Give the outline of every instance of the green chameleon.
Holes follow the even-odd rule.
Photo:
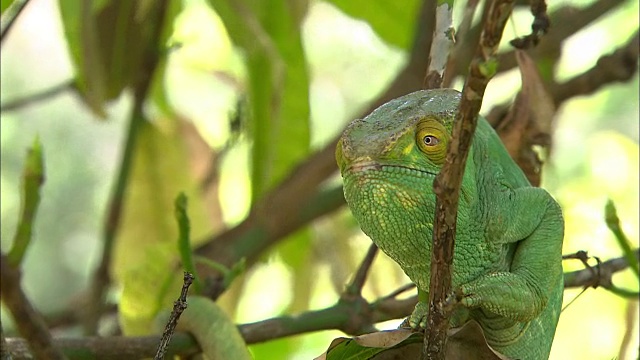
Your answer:
[[[452,274],[452,286],[461,296],[460,304],[452,315],[451,326],[459,326],[471,319],[476,320],[482,328],[488,343],[493,349],[509,357],[519,359],[548,359],[560,311],[563,292],[561,257],[563,234],[563,219],[560,207],[545,190],[531,186],[521,170],[512,160],[488,122],[480,117],[465,168],[460,194]],[[336,157],[344,182],[345,199],[362,229],[382,251],[396,261],[418,288],[423,300],[430,287],[430,260],[435,203],[433,182],[443,163],[461,93],[450,89],[438,89],[411,93],[384,104],[363,119],[354,120],[346,129],[337,146]],[[425,327],[428,305],[420,301],[409,319],[412,328]]]

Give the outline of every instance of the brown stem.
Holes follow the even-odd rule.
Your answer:
[[[348,295],[360,295],[366,279],[369,270],[377,253],[378,249],[375,244],[371,244],[361,264],[358,268],[351,284],[347,286],[347,291],[346,291]]]
[[[512,12],[513,0],[495,0],[490,3],[488,15],[483,25],[483,31],[469,70],[469,74],[463,89],[461,100],[454,124],[451,138],[443,168],[434,181],[434,191],[436,195],[436,205],[433,235],[433,247],[431,255],[431,272],[430,276],[428,325],[425,331],[423,350],[423,359],[435,359],[444,360],[449,322],[449,313],[445,309],[447,298],[451,291],[451,265],[453,260],[459,192],[466,160],[477,123],[477,117],[482,103],[483,95],[490,78],[494,75],[491,69],[497,65],[495,55],[507,20]]]
[[[0,257],[0,280],[2,285],[1,292],[2,303],[8,308],[14,319],[14,322],[19,332],[26,340],[31,351],[36,358],[45,360],[50,359],[67,359],[64,355],[54,344],[51,336],[42,317],[33,306],[22,290],[20,283],[21,275],[19,270],[12,267],[6,257],[3,253]]]

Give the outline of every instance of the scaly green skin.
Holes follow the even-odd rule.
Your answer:
[[[452,273],[452,286],[462,294],[461,306],[452,316],[452,326],[458,326],[470,319],[475,319],[481,324],[488,342],[495,350],[515,359],[548,359],[560,311],[563,291],[561,256],[563,233],[563,219],[559,206],[545,190],[531,187],[523,173],[506,152],[500,140],[486,120],[480,118],[466,165],[461,188]],[[380,249],[396,261],[423,293],[428,291],[430,278],[430,259],[435,203],[433,181],[441,166],[460,97],[456,90],[440,89],[413,93],[386,103],[361,120],[355,120],[347,127],[338,144],[336,156],[344,181],[345,198],[362,229]],[[413,327],[424,326],[427,307],[422,301],[409,319]]]

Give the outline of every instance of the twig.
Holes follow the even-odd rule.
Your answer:
[[[109,360],[154,358],[158,343],[158,336],[129,337],[119,336],[106,337],[61,338],[54,339],[54,344],[69,356],[70,360],[77,359]],[[198,345],[195,340],[190,334],[183,332],[175,333],[167,350],[167,356],[181,355],[187,358],[200,352]],[[31,360],[35,358],[32,351],[28,347],[24,339],[20,338],[7,338],[7,343],[14,360]]]
[[[546,87],[549,91],[556,109],[566,101],[576,96],[587,95],[599,90],[604,86],[617,82],[626,81],[632,78],[637,71],[637,61],[639,53],[638,41],[640,41],[637,31],[629,41],[610,54],[601,56],[595,65],[590,69],[562,83],[550,82]],[[492,108],[486,118],[494,128],[500,124],[510,108],[510,104],[500,104]]]
[[[0,47],[4,42],[8,33],[18,17],[26,6],[29,0],[15,0],[5,11],[5,12],[1,18],[0,25]]]
[[[435,10],[435,27],[429,55],[429,63],[424,82],[426,89],[433,89],[442,87],[446,65],[449,54],[454,42],[454,31],[452,25],[452,16],[454,0],[438,0],[438,4]]]
[[[553,25],[538,46],[528,51],[528,54],[535,60],[552,58],[553,59],[558,59],[561,49],[562,43],[567,39],[609,12],[617,8],[626,3],[626,0],[597,0],[583,8],[576,8],[575,6],[569,5],[559,8],[549,15],[550,21]],[[456,53],[455,66],[448,66],[447,73],[452,72],[445,77],[452,78],[458,75],[465,75],[474,50],[472,46],[462,46]],[[498,73],[505,72],[517,67],[516,57],[514,51],[506,51],[498,54]],[[479,28],[483,22],[469,29],[469,36],[461,40],[471,42],[475,34],[479,34]],[[572,21],[566,21],[569,17]]]
[[[353,281],[348,285],[346,290],[346,294],[351,296],[356,295],[360,296],[363,287],[369,270],[377,253],[378,249],[375,244],[371,244],[362,262],[358,268],[354,277]]]
[[[611,280],[614,273],[627,269],[629,267],[629,263],[625,256],[617,258],[615,258],[601,263],[596,266],[589,266],[585,269],[566,273],[564,273],[564,278],[565,288],[582,287],[586,287],[590,286],[595,287],[610,288],[612,282]],[[633,253],[637,262],[640,257],[640,249],[635,249]],[[571,258],[578,258],[576,257],[568,257]]]
[[[389,294],[380,299],[382,300],[393,299],[403,293],[413,289],[416,288],[416,284],[412,283],[409,283],[395,290]]]
[[[529,35],[511,40],[510,44],[518,49],[528,49],[537,45],[542,35],[546,34],[551,24],[547,12],[547,5],[544,0],[531,0],[531,12],[534,17],[534,20],[531,26],[532,31]]]
[[[463,62],[460,55],[464,53],[467,48],[470,48],[468,44],[472,43],[473,44],[477,43],[477,37],[474,41],[473,38],[475,34],[470,31],[479,0],[468,0],[465,5],[465,7],[459,27],[455,37],[456,41],[452,50],[449,55],[447,64],[445,69],[445,73],[443,83],[443,87],[449,87],[457,73],[456,74],[457,63]],[[479,31],[476,31],[477,35],[479,36]]]
[[[442,169],[434,181],[434,191],[436,195],[436,209],[433,234],[433,247],[431,257],[431,272],[430,277],[428,326],[425,332],[425,340],[423,350],[423,359],[444,359],[449,321],[449,313],[444,309],[451,286],[451,268],[454,247],[459,193],[465,163],[477,123],[477,116],[481,106],[484,92],[489,81],[496,71],[497,65],[495,55],[507,20],[513,8],[513,0],[495,0],[491,2],[487,18],[483,26],[483,31],[474,58],[471,63],[468,76],[464,86],[458,112],[453,127],[452,134],[445,161]]]
[[[169,319],[164,330],[155,355],[154,360],[161,360],[165,359],[167,348],[175,331],[178,321],[182,313],[187,307],[187,296],[188,290],[194,279],[194,276],[188,272],[184,272],[183,285],[180,296],[176,302],[174,302],[174,306]]]
[[[139,76],[134,86],[134,104],[130,118],[128,131],[113,195],[110,200],[108,208],[108,214],[104,226],[102,257],[92,280],[85,324],[85,332],[90,335],[97,333],[98,323],[104,308],[104,296],[106,289],[110,282],[109,268],[111,264],[112,250],[114,245],[116,232],[120,224],[124,196],[132,167],[137,136],[141,126],[145,120],[143,105],[150,87],[153,75],[158,64],[160,53],[156,47],[157,41],[149,40],[145,53]],[[157,20],[157,25],[154,30],[155,34],[150,39],[159,40],[168,7],[168,0],[162,0],[157,6],[158,15]]]
[[[11,266],[6,256],[3,253],[0,257],[0,281],[2,285],[1,292],[2,303],[8,308],[15,320],[15,324],[20,334],[27,340],[30,349],[36,358],[45,360],[50,359],[64,359],[66,358],[60,350],[56,348],[52,341],[51,336],[42,317],[36,310],[22,290],[20,283],[21,276],[19,270]]]
[[[596,0],[588,6],[583,8],[579,8],[569,5],[559,8],[550,15],[550,21],[553,25],[549,30],[543,41],[536,47],[528,52],[534,60],[546,58],[558,58],[561,50],[561,46],[564,41],[606,14],[611,11],[626,3],[626,0]],[[516,67],[517,64],[514,51],[508,51],[498,55],[499,66],[497,71],[504,72]],[[566,21],[569,17],[572,21]]]
[[[22,107],[26,106],[42,101],[47,100],[62,93],[66,91],[75,89],[75,85],[74,80],[70,79],[44,90],[14,100],[8,101],[0,105],[0,112],[7,112],[16,110]]]
[[[635,325],[638,320],[638,301],[630,301],[626,303],[625,320],[626,325],[624,334],[620,344],[618,359],[627,359],[627,349],[629,349],[631,343],[634,339],[633,333],[634,331]]]

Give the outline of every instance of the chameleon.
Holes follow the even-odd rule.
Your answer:
[[[491,348],[507,357],[515,359],[548,359],[561,308],[563,292],[562,253],[564,222],[560,206],[545,189],[531,186],[522,171],[510,157],[497,134],[485,119],[478,115],[478,125],[472,141],[461,184],[452,269],[452,285],[458,300],[449,323],[454,328],[474,319],[479,323]],[[343,181],[345,199],[360,227],[385,254],[395,261],[418,288],[419,302],[407,320],[413,329],[425,328],[428,309],[427,303],[430,278],[430,262],[435,206],[433,182],[443,165],[461,95],[458,91],[451,89],[418,90],[385,103],[363,118],[354,120],[346,127],[337,144],[336,158]]]

